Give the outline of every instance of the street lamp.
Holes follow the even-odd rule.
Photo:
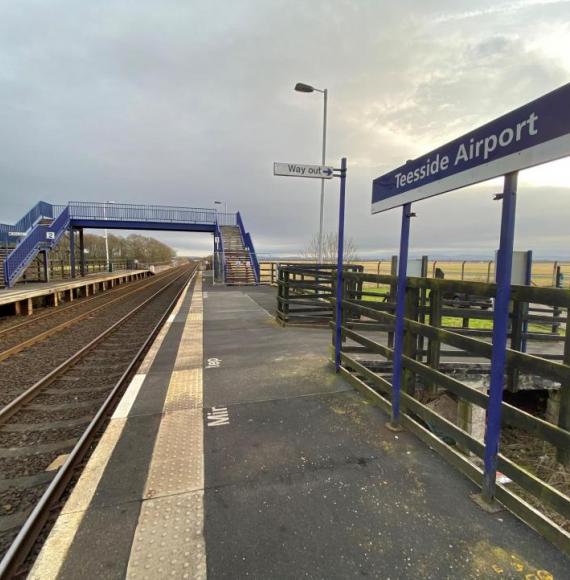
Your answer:
[[[224,213],[227,213],[227,202],[223,201],[214,201],[215,206],[216,205],[219,205],[224,204]]]
[[[323,126],[322,149],[322,165],[325,166],[326,148],[327,113],[327,107],[328,89],[319,89],[303,83],[297,83],[295,86],[295,91],[306,93],[318,92],[323,94],[324,100]],[[324,206],[324,194],[325,180],[321,178],[321,189],[320,212],[319,228],[318,247],[318,263],[322,263],[322,246],[323,228]]]
[[[106,270],[109,271],[110,265],[109,253],[108,236],[108,231],[106,227],[104,230],[105,247],[106,253]],[[103,206],[103,214],[105,222],[107,220],[107,216],[106,209],[107,204],[113,204],[116,202],[112,201],[107,201]]]

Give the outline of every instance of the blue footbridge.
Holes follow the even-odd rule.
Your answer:
[[[84,272],[83,232],[84,228],[95,229],[150,230],[161,231],[196,232],[214,234],[214,268],[218,280],[230,284],[259,284],[259,265],[250,233],[246,231],[241,213],[220,213],[216,209],[99,202],[70,202],[64,205],[41,201],[15,224],[0,224],[0,283],[7,287],[13,287],[29,265],[42,253],[47,266],[49,254],[65,235],[69,235],[72,266],[72,272],[75,273],[75,238],[78,233],[81,259],[80,270]]]

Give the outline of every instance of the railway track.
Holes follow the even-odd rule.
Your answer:
[[[142,301],[138,301],[111,326],[104,329],[86,345],[72,354],[56,368],[43,377],[0,410],[0,554],[5,556],[0,565],[0,578],[14,577],[50,516],[50,511],[63,494],[67,486],[77,473],[77,468],[84,459],[101,427],[109,416],[149,346],[185,288],[196,272],[195,267],[185,269],[174,276],[162,279],[162,284]]]
[[[104,329],[110,327],[130,310],[135,302],[142,302],[155,291],[158,286],[179,275],[179,270],[174,270],[162,276],[119,295],[108,297],[103,303],[89,304],[89,313],[66,313],[67,318],[63,322],[59,318],[49,331],[40,328],[38,335],[43,335],[41,340],[31,337],[33,343],[21,348],[21,342],[17,343],[15,351],[7,358],[0,361],[0,406],[6,405],[42,378],[49,371],[57,367],[88,343]],[[23,338],[24,342],[28,342],[33,329],[27,326]],[[61,325],[65,323],[65,328],[54,329]]]
[[[152,278],[135,282],[125,286],[120,286],[112,290],[86,298],[75,301],[20,322],[4,324],[0,328],[0,361],[4,360],[17,353],[39,342],[46,340],[55,334],[93,315],[100,310],[128,297],[144,288],[159,283],[161,278],[171,276],[171,271]]]

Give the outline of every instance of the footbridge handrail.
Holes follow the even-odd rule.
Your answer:
[[[51,249],[56,245],[63,235],[69,223],[69,212],[66,206],[51,224],[36,223],[30,232],[22,241],[6,258],[4,265],[5,282],[7,286],[11,286],[27,267],[32,260],[41,249]]]
[[[123,221],[130,220],[141,222],[190,223],[214,224],[216,220],[216,210],[207,208],[179,207],[154,205],[101,202],[85,202],[69,201],[70,219],[89,219],[109,221],[119,220]]]
[[[253,269],[254,274],[255,278],[256,284],[259,284],[260,278],[260,267],[250,234],[246,231],[239,210],[236,215],[236,219],[245,247],[248,252]]]

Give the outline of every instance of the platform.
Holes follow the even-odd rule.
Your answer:
[[[319,330],[279,327],[268,312],[270,290],[202,287],[201,279],[184,294],[129,387],[42,550],[30,575],[31,579],[122,578],[292,578],[499,578],[542,579],[567,577],[570,563],[561,553],[506,511],[491,515],[479,509],[468,497],[475,487],[409,432],[395,434],[384,428],[388,417],[335,375],[327,361],[330,335]]]
[[[35,300],[44,300],[50,305],[57,305],[60,294],[67,294],[68,299],[78,298],[78,292],[87,295],[121,283],[129,282],[146,277],[151,273],[146,268],[138,270],[124,270],[111,273],[95,273],[73,279],[61,280],[50,282],[35,282],[23,284],[13,288],[0,288],[0,307],[13,305],[14,310],[13,314],[32,314]]]

